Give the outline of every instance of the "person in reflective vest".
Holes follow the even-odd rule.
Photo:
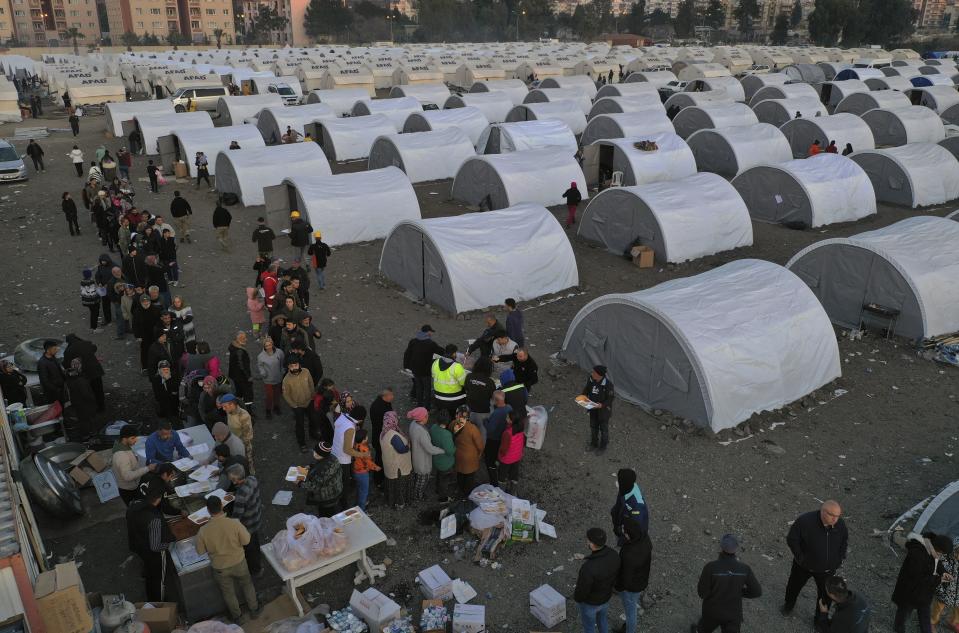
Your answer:
[[[467,375],[466,371],[460,363],[455,360],[457,349],[456,345],[450,344],[445,347],[445,356],[434,360],[431,369],[431,373],[434,396],[434,404],[437,409],[448,410],[451,418],[455,416],[456,407],[466,402],[464,387]]]

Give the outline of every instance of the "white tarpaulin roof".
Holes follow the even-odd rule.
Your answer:
[[[421,249],[412,248],[421,236],[432,245],[430,255],[438,255],[440,261],[429,263],[446,268],[441,284],[451,289],[453,305],[447,307],[439,297],[425,296],[426,302],[438,304],[453,314],[500,304],[503,296],[527,300],[576,286],[579,282],[575,257],[568,238],[556,218],[544,207],[531,204],[523,204],[481,214],[469,213],[456,216],[399,222],[384,243],[380,264],[383,274],[404,286],[417,284],[407,284],[404,273],[421,266]],[[395,258],[414,259],[404,264],[394,265]]]
[[[785,99],[766,99],[751,106],[756,115],[759,122],[769,123],[778,127],[795,118],[798,111],[800,118],[811,118],[827,116],[828,110],[817,97],[796,97]]]
[[[931,216],[916,216],[905,219],[883,228],[854,235],[847,238],[836,238],[815,243],[794,256],[786,266],[791,266],[810,252],[830,244],[850,244],[872,251],[886,260],[901,274],[912,289],[919,306],[924,337],[929,337],[959,331],[959,272],[959,250],[948,246],[959,243],[959,223],[948,219]]]
[[[480,110],[474,107],[464,107],[447,110],[431,110],[418,112],[410,114],[402,130],[406,132],[433,131],[454,128],[462,130],[474,145],[478,142],[481,136],[490,123]]]
[[[417,84],[393,86],[390,95],[392,97],[411,97],[417,99],[421,105],[426,105],[431,104],[441,108],[451,94],[449,89],[444,83],[419,83]]]
[[[676,115],[672,122],[677,134],[682,137],[686,138],[700,129],[711,128],[724,128],[728,127],[754,124],[759,122],[755,113],[745,103],[733,103],[707,104],[685,108]]]
[[[875,108],[863,114],[862,118],[871,129],[877,146],[903,145],[910,143],[936,143],[944,139],[946,135],[942,119],[932,110],[923,106],[906,105],[894,108]]]
[[[251,95],[219,97],[217,104],[217,112],[220,117],[227,117],[223,120],[230,125],[240,125],[246,119],[254,116],[264,108],[284,106],[282,98],[279,94],[269,93]]]
[[[689,381],[698,381],[706,419],[697,421],[717,431],[734,426],[758,412],[777,409],[810,393],[842,375],[838,347],[832,325],[817,298],[795,274],[772,262],[745,259],[690,277],[672,280],[636,293],[606,295],[587,304],[572,321],[562,348],[569,354],[577,328],[584,320],[588,328],[592,313],[605,305],[627,305],[650,315],[677,340],[693,370]],[[629,367],[641,373],[652,370],[639,356],[615,359],[615,354],[629,354],[629,349],[618,349],[614,343],[608,365],[619,396],[631,401],[647,405],[647,395],[630,391]]]
[[[506,93],[510,98],[514,106],[522,104],[529,91],[525,82],[519,79],[490,79],[475,82],[470,89],[469,93],[475,93],[499,91]]]
[[[307,104],[318,103],[324,103],[332,107],[338,116],[352,112],[353,107],[357,101],[371,99],[368,89],[362,88],[338,88],[336,89],[320,89],[311,91],[307,98]]]
[[[134,118],[142,135],[144,151],[148,156],[158,154],[157,142],[159,137],[177,133],[183,133],[190,129],[213,129],[213,121],[206,111],[168,114],[136,114]]]
[[[917,143],[895,147],[855,152],[849,156],[861,165],[873,183],[878,200],[909,204],[914,208],[921,206],[940,204],[959,198],[959,161],[947,150],[938,144]],[[897,200],[895,194],[904,192],[906,185],[911,195],[911,200]]]
[[[861,115],[875,108],[893,108],[906,107],[911,105],[909,98],[902,92],[895,90],[872,90],[868,92],[852,93],[839,102],[836,108],[835,113],[848,112],[862,116]]]
[[[99,104],[109,102],[126,102],[126,88],[119,78],[92,78],[67,79],[65,91],[69,96],[73,105]]]
[[[385,238],[393,226],[402,220],[420,220],[420,209],[413,187],[406,175],[397,167],[388,167],[381,169],[319,177],[314,174],[310,176],[287,178],[283,180],[296,188],[298,198],[302,203],[300,210],[306,217],[315,230],[321,230],[325,242],[331,246],[368,241]]]
[[[647,92],[637,95],[621,96],[605,96],[599,99],[592,105],[587,118],[591,119],[598,114],[636,112],[652,110],[660,110],[665,114],[665,109],[657,92]],[[621,84],[625,86],[632,85],[650,85],[638,83],[636,84]]]
[[[175,113],[172,101],[165,99],[160,100],[147,100],[131,102],[113,102],[105,105],[106,115],[105,119],[106,129],[118,138],[123,136],[122,122],[132,121],[136,115],[165,114],[171,115]]]
[[[378,136],[397,132],[395,126],[392,121],[382,114],[354,117],[338,119],[323,119],[319,123],[322,127],[323,140],[324,148],[331,160],[344,161],[368,157],[371,145]],[[331,147],[325,147],[328,141]]]
[[[776,164],[792,159],[792,153],[788,142],[778,128],[766,123],[716,129],[703,129],[690,136],[687,141],[696,158],[698,167],[701,171],[709,171],[730,177],[734,176],[753,166],[764,164]]]
[[[590,100],[597,95],[597,89],[595,83],[591,77],[583,75],[570,75],[568,76],[560,76],[548,77],[542,80],[540,86],[544,88],[558,88],[562,89],[567,88],[575,89],[586,94]]]
[[[250,148],[241,145],[242,149],[221,151],[215,156],[216,170],[216,187],[219,192],[233,192],[239,196],[244,206],[261,205],[265,203],[263,188],[279,184],[286,178],[307,178],[332,175],[327,159],[321,148],[315,141]]]
[[[575,102],[562,100],[554,102],[532,103],[515,106],[506,117],[508,122],[531,120],[544,120],[551,119],[564,122],[574,134],[581,134],[586,127],[586,116]]]
[[[643,238],[643,243],[651,246],[663,262],[678,263],[753,244],[753,236],[750,216],[742,197],[730,183],[720,176],[703,172],[679,179],[636,186],[608,188],[595,196],[589,203],[580,223],[578,234],[585,239],[602,243],[619,255],[637,236]],[[654,236],[648,236],[642,225],[651,221],[655,224]],[[647,218],[634,217],[649,214]]]
[[[666,132],[675,133],[675,129],[672,122],[663,110],[651,109],[634,112],[606,114],[597,115],[591,119],[583,133],[581,140],[584,146],[589,144],[596,140],[610,138],[618,138],[639,137]]]
[[[593,143],[609,144],[619,148],[629,164],[634,184],[639,185],[657,182],[675,180],[691,176],[697,172],[697,168],[694,156],[686,142],[676,134],[669,132],[664,132],[645,136],[600,140]],[[644,151],[636,148],[635,144],[640,141],[651,141],[656,143],[659,148],[655,151]]]
[[[812,97],[819,100],[820,96],[816,89],[807,83],[792,83],[794,84],[774,85],[768,85],[756,91],[750,100],[750,105],[753,105],[763,100],[772,98],[781,99],[786,99],[804,97]]]
[[[507,93],[500,91],[468,93],[461,95],[454,95],[449,97],[443,106],[446,110],[465,107],[474,107],[480,110],[490,123],[499,123],[504,122],[513,104]]]
[[[531,90],[524,101],[525,104],[534,103],[554,103],[562,101],[568,101],[576,104],[580,109],[584,115],[588,114],[592,106],[590,97],[582,91],[574,88],[540,88]]]
[[[742,195],[754,218],[772,221],[795,220],[791,213],[779,213],[777,207],[802,209],[804,217],[800,219],[810,226],[816,227],[839,222],[854,221],[877,213],[876,197],[870,179],[855,161],[837,154],[822,153],[813,157],[788,161],[775,165],[764,165],[751,168],[737,176],[732,183]],[[796,200],[792,194],[796,186],[806,199]],[[784,183],[782,177],[791,179]]]
[[[216,172],[216,155],[222,150],[227,150],[233,141],[237,141],[241,148],[252,148],[265,146],[262,136],[255,125],[246,124],[223,127],[204,129],[188,129],[181,131],[178,127],[171,132],[178,138],[182,150],[181,157],[186,164],[191,177],[196,177],[196,168],[194,164],[196,152],[202,152],[207,156],[209,173],[214,176]]]
[[[367,101],[358,101],[353,108],[353,117],[360,117],[375,114],[380,114],[386,117],[394,126],[396,132],[402,132],[405,123],[410,114],[424,111],[419,101],[412,97],[400,97],[387,99],[378,99]]]
[[[574,155],[579,149],[574,135],[568,126],[561,121],[548,119],[502,123],[489,126],[484,132],[477,144],[478,152],[483,153],[488,151],[487,142],[491,134],[496,129],[499,136],[498,151],[492,153],[500,153],[541,149],[547,147],[560,147],[568,149],[570,155]]]
[[[656,85],[648,82],[635,82],[631,83],[607,84],[600,87],[595,96],[596,101],[605,97],[636,97],[642,99],[647,95],[654,95],[657,101],[661,103]]]
[[[288,126],[301,135],[305,134],[304,125],[320,120],[337,118],[336,111],[330,106],[321,102],[296,106],[286,106],[280,105],[265,108],[258,113],[256,125],[267,143],[279,143]]]
[[[575,181],[584,199],[588,197],[587,183],[580,165],[572,155],[558,151],[554,148],[478,156],[467,160],[456,174],[452,188],[452,198],[478,206],[489,196],[493,208],[502,208],[528,202],[550,206],[565,203],[562,193]]]
[[[453,178],[464,161],[476,155],[472,141],[462,130],[456,127],[449,127],[441,130],[387,135],[375,139],[370,151],[369,166],[371,170],[391,165],[402,169],[413,183]]]
[[[0,122],[20,122],[22,119],[19,106],[19,99],[16,87],[0,73]]]
[[[783,124],[780,129],[790,143],[794,158],[805,158],[813,141],[819,139],[822,146],[828,145],[829,140],[835,140],[838,148],[844,148],[847,143],[856,151],[875,148],[875,142],[872,131],[862,118],[850,113],[839,113],[828,116],[794,119]]]

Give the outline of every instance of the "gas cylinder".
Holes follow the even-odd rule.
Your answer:
[[[131,617],[135,615],[136,609],[134,605],[130,602],[126,601],[123,594],[117,595],[105,596],[103,608],[100,615],[100,626],[102,633],[113,633],[121,624],[125,622]]]

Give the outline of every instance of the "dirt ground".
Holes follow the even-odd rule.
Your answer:
[[[815,593],[809,584],[792,618],[778,615],[790,560],[784,537],[791,519],[829,497],[841,500],[850,532],[849,555],[842,574],[875,605],[874,631],[891,631],[890,596],[900,560],[873,531],[886,528],[894,517],[956,478],[958,373],[919,358],[910,342],[869,337],[853,342],[839,337],[844,376],[804,401],[751,419],[748,430],[710,438],[620,401],[613,412],[610,449],[602,458],[584,451],[588,434],[587,417],[573,402],[587,375],[583,369],[551,364],[573,315],[587,302],[606,293],[633,291],[749,256],[783,263],[808,243],[889,225],[918,211],[882,206],[876,217],[849,225],[802,231],[755,223],[755,246],[677,266],[641,270],[623,259],[573,239],[582,286],[561,295],[524,304],[528,337],[542,374],[532,402],[551,410],[544,450],[526,452],[519,494],[539,504],[558,531],[558,539],[503,548],[497,570],[458,559],[450,544],[438,541],[438,528],[419,523],[420,507],[394,512],[372,499],[372,517],[395,543],[371,550],[373,560],[392,559],[381,588],[409,608],[419,603],[415,572],[435,563],[476,587],[491,631],[530,631],[544,628],[529,615],[527,593],[545,582],[571,597],[588,526],[610,527],[608,512],[615,494],[615,470],[628,466],[636,469],[651,511],[654,561],[642,631],[684,632],[699,612],[695,586],[702,565],[715,556],[722,533],[736,532],[743,541],[741,559],[753,566],[765,595],[745,605],[745,631],[809,631]],[[154,420],[147,380],[139,375],[134,341],[115,341],[112,328],[91,335],[77,290],[82,268],[94,265],[102,249],[86,214],[81,210],[82,237],[69,237],[59,206],[60,193],[71,190],[79,200],[81,185],[66,155],[74,142],[63,115],[48,115],[42,123],[62,129],[39,141],[46,152],[47,172],[32,175],[28,183],[0,187],[0,236],[6,256],[0,288],[0,351],[8,353],[24,338],[75,332],[97,343],[107,372],[109,419]],[[368,405],[384,385],[397,387],[397,410],[408,410],[408,380],[399,374],[403,349],[421,323],[433,324],[438,341],[462,344],[483,329],[478,312],[455,318],[413,303],[376,275],[381,242],[337,248],[327,269],[328,289],[312,294],[311,311],[325,335],[319,349],[328,375]],[[137,203],[152,211],[165,213],[177,185],[195,208],[194,243],[180,246],[183,286],[178,289],[195,311],[198,332],[223,358],[233,331],[249,328],[243,288],[253,281],[254,246],[249,239],[259,208],[232,207],[234,253],[222,254],[216,246],[210,221],[215,195],[186,183],[168,185],[156,196],[137,181]],[[124,592],[130,600],[143,599],[137,566],[125,548],[121,500],[101,506],[87,490],[87,515],[69,524],[41,516],[47,545],[58,559],[77,559],[89,591]],[[256,468],[265,504],[263,539],[270,540],[292,513],[305,508],[302,491],[288,508],[268,505],[276,490],[291,488],[282,478],[288,466],[309,461],[297,452],[290,415],[256,424]],[[340,571],[303,589],[314,602],[343,607],[352,588],[352,569]],[[416,187],[425,218],[466,211],[448,200],[449,181]],[[121,143],[105,135],[103,117],[87,117],[77,140],[89,158],[101,142],[115,152]],[[270,570],[256,584],[265,597],[278,594],[280,582]],[[567,603],[568,620],[556,630],[580,630],[574,603]],[[622,609],[615,598],[610,609],[614,626],[619,627]],[[137,157],[132,173],[145,179],[145,158]],[[16,125],[4,124],[0,136],[12,139]],[[922,211],[943,216],[952,206]]]

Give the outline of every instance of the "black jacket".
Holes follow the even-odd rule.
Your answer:
[[[591,401],[605,405],[602,408],[589,410],[590,417],[610,419],[612,412],[612,408],[614,397],[614,386],[607,376],[596,382],[589,376],[581,394],[587,396]]]
[[[617,591],[638,592],[643,591],[647,588],[651,565],[652,545],[648,534],[644,533],[642,538],[636,541],[627,541],[620,550],[620,569],[616,585]]]
[[[372,438],[371,445],[379,447],[379,437],[383,427],[383,418],[386,412],[393,411],[392,403],[388,403],[383,400],[382,396],[378,396],[371,404],[369,408],[369,415],[371,424]]]
[[[159,264],[155,265],[146,264],[147,283],[151,286],[156,286],[161,293],[168,292],[169,288],[164,267]]]
[[[403,363],[403,367],[410,370],[414,376],[421,377],[430,377],[434,354],[444,355],[444,349],[429,337],[423,338],[414,338],[410,340],[404,354]]]
[[[494,382],[488,377],[480,376],[474,373],[468,376],[464,385],[467,398],[467,402],[471,412],[484,414],[488,414],[491,410],[491,403],[492,395],[496,388]],[[500,438],[490,438],[498,441]]]
[[[133,500],[128,507],[126,513],[126,518],[129,549],[143,558],[156,557],[165,549],[167,545],[175,540],[166,523],[160,509],[151,505],[143,498]]]
[[[291,245],[295,247],[303,247],[308,246],[310,237],[313,232],[313,228],[301,218],[296,218],[291,223],[289,236]]]
[[[128,255],[123,258],[121,266],[123,277],[131,284],[135,287],[145,287],[147,284],[147,272],[144,258],[138,254],[135,256]]]
[[[135,337],[139,339],[153,341],[155,337],[155,331],[156,327],[160,322],[160,314],[162,310],[159,306],[151,304],[148,308],[144,309],[139,302],[139,299],[135,299],[134,304],[131,310],[133,321],[133,330]]]
[[[308,254],[313,257],[313,263],[316,268],[326,268],[328,258],[333,254],[329,246],[320,240],[316,240],[308,249]]]
[[[847,601],[836,605],[836,610],[829,622],[827,633],[868,633],[872,610],[868,603],[860,594],[852,593]]]
[[[827,528],[823,525],[820,516],[820,511],[816,510],[800,515],[790,528],[787,538],[787,544],[794,556],[795,561],[800,567],[813,572],[833,572],[841,566],[846,556],[848,537],[848,532],[844,521],[841,517],[833,527]]]
[[[38,158],[43,156],[44,152],[42,148],[36,143],[29,143],[26,149],[26,154],[32,158]]]
[[[252,376],[250,356],[246,349],[231,343],[228,349],[229,363],[228,376],[236,383],[245,383],[252,380]]]
[[[517,382],[522,383],[529,391],[538,381],[538,366],[535,360],[531,356],[527,355],[526,361],[520,361],[516,358],[516,354],[500,357],[500,362],[512,361],[514,374]]]
[[[71,198],[62,200],[61,207],[65,215],[69,218],[76,219],[77,215],[77,207],[75,201]]]
[[[97,347],[94,343],[80,338],[73,334],[69,334],[66,338],[67,346],[64,352],[63,361],[64,367],[69,367],[73,359],[78,358],[81,360],[82,374],[85,378],[92,380],[102,377],[105,373],[100,362],[96,355]]]
[[[166,361],[170,363],[171,369],[175,366],[174,358],[171,352],[171,346],[169,341],[165,344],[156,341],[153,342],[148,349],[147,368],[148,374],[152,377],[158,374],[158,364],[162,361]]]
[[[157,250],[158,256],[161,262],[168,264],[177,260],[177,256],[176,237],[170,237],[168,238],[161,238]]]
[[[571,187],[565,191],[562,197],[563,197],[567,200],[567,204],[574,205],[579,204],[582,200],[582,195],[578,188]]]
[[[151,378],[154,396],[156,401],[156,409],[158,417],[176,417],[179,412],[179,402],[178,393],[180,380],[174,375],[171,374],[170,380],[163,381],[159,373],[158,373]]]
[[[936,588],[940,584],[942,571],[938,561],[928,552],[924,543],[913,538],[907,541],[905,548],[907,553],[899,572],[892,597],[892,601],[899,607],[914,608],[931,604]]]
[[[7,373],[0,371],[0,390],[2,390],[4,398],[7,404],[12,404],[18,402],[24,404],[26,403],[26,389],[27,379],[23,374],[16,370],[11,373]]]
[[[214,228],[225,227],[229,227],[232,221],[232,215],[226,208],[218,204],[214,210],[212,216],[212,224]]]
[[[275,233],[267,225],[259,225],[253,232],[252,237],[252,241],[257,243],[257,250],[261,252],[271,252],[273,249],[273,242],[275,239]]]
[[[188,201],[180,196],[175,196],[170,205],[170,210],[172,217],[179,218],[187,216],[192,214],[192,209]]]
[[[475,350],[479,349],[482,357],[489,357],[492,353],[492,346],[495,339],[495,333],[500,330],[506,330],[497,320],[494,324],[484,329],[480,336],[467,348],[467,355],[472,354]]]
[[[62,368],[58,359],[54,358],[49,358],[45,355],[40,357],[37,363],[37,369],[39,381],[44,393],[44,397],[51,403],[56,400],[63,401],[63,390],[65,382],[65,373]]]
[[[742,598],[757,598],[761,596],[762,590],[750,567],[736,559],[735,555],[721,553],[718,559],[706,564],[703,569],[697,587],[699,596],[703,599],[702,610],[703,615],[720,622],[742,622]]]
[[[305,369],[309,370],[315,386],[318,385],[324,376],[324,370],[320,356],[307,346],[304,350],[301,356],[301,366]]]
[[[616,551],[609,547],[604,547],[589,554],[585,559],[578,575],[574,593],[574,600],[579,603],[585,603],[591,605],[602,605],[610,600],[614,586],[617,580],[620,566],[620,558]]]

